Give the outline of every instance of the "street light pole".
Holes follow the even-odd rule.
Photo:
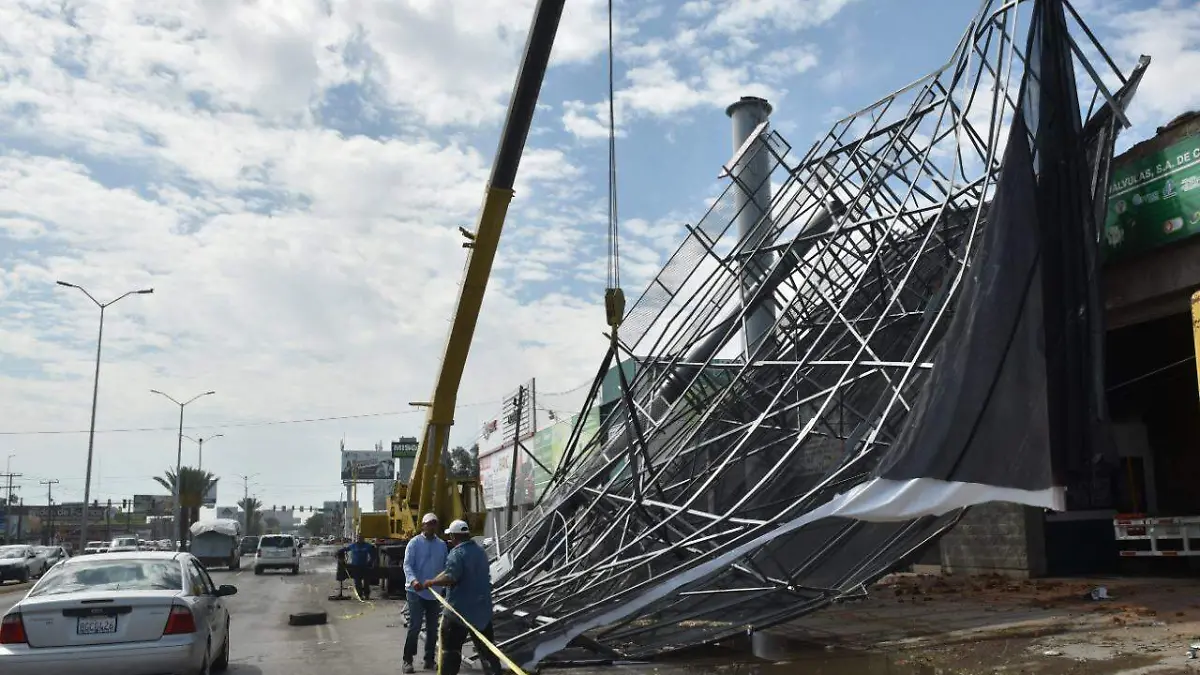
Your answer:
[[[151,389],[151,393],[162,396],[179,406],[179,424],[177,448],[177,458],[174,497],[176,502],[175,506],[176,526],[180,538],[176,550],[182,550],[183,541],[185,534],[182,529],[183,517],[183,507],[181,501],[181,488],[182,484],[181,471],[184,410],[188,404],[202,397],[215,394],[215,391],[208,391],[197,395],[186,401],[182,402],[159,390]]]
[[[153,294],[153,288],[129,291],[106,303],[98,302],[93,295],[81,286],[59,280],[56,285],[79,290],[100,309],[100,318],[97,342],[90,425],[89,430],[83,506],[82,507],[79,544],[79,551],[83,551],[86,546],[86,539],[89,514],[90,487],[94,450],[94,439],[98,397],[98,384],[100,368],[105,309],[132,294]]]
[[[198,444],[198,464],[197,468],[202,470],[203,449],[203,445],[206,440],[210,441],[223,436],[224,435],[219,433],[206,438],[202,437],[194,438],[185,435],[182,437]]]

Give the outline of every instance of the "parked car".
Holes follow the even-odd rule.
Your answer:
[[[300,552],[293,535],[264,535],[259,539],[254,568],[255,575],[261,574],[268,569],[289,569],[293,575],[298,574],[300,565]]]
[[[45,675],[49,673],[119,673],[123,675],[149,675],[161,673],[205,673],[227,669],[229,658],[229,612],[224,598],[238,592],[232,585],[216,586],[197,560],[188,553],[133,551],[72,558],[55,567],[0,619],[0,659],[5,675]]]
[[[47,567],[45,559],[39,557],[32,546],[24,545],[9,545],[0,547],[0,583],[13,580],[25,582],[44,573]]]

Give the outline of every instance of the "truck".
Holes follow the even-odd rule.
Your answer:
[[[192,524],[190,531],[192,539],[190,552],[206,567],[226,567],[231,570],[240,570],[241,550],[241,526],[239,521],[231,519],[202,520]]]

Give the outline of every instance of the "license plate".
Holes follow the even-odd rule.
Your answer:
[[[97,616],[95,617],[79,617],[77,627],[77,634],[82,635],[91,635],[115,633],[117,628],[117,616]]]

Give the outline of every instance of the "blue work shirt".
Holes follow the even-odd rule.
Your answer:
[[[446,542],[436,536],[431,539],[421,535],[410,540],[406,546],[404,554],[403,567],[406,579],[406,588],[408,593],[414,593],[423,599],[432,601],[435,599],[432,590],[426,589],[419,592],[414,591],[411,586],[414,581],[422,582],[432,580],[445,568],[448,548]]]
[[[356,542],[340,549],[339,553],[345,553],[349,552],[349,564],[356,566],[367,566],[371,564],[376,554],[375,546],[369,542]]]
[[[449,553],[447,557],[445,573],[456,583],[448,589],[447,598],[449,603],[459,614],[476,628],[482,630],[492,622],[492,591],[488,558],[484,550],[473,540],[468,540],[455,546]]]

